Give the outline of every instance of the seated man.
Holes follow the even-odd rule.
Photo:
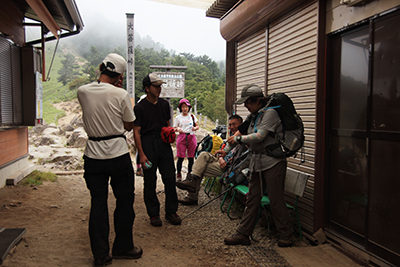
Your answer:
[[[238,145],[227,154],[225,151],[221,150],[216,151],[215,155],[211,153],[207,152],[202,152],[199,156],[194,163],[191,174],[188,174],[187,179],[183,181],[177,181],[176,186],[181,189],[188,191],[188,195],[182,199],[178,199],[178,202],[184,205],[196,205],[198,202],[198,194],[200,190],[201,181],[204,176],[213,177],[217,177],[222,175],[228,168],[230,163],[232,163],[235,156],[239,155],[243,150],[242,145]],[[228,127],[231,135],[237,132],[239,126],[243,120],[240,116],[236,115],[232,115],[229,119],[229,123]]]

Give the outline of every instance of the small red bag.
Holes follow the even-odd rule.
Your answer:
[[[161,130],[161,139],[166,143],[171,143],[175,142],[176,134],[174,128],[170,126],[166,127],[163,127]]]

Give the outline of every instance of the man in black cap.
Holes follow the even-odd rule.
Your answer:
[[[162,226],[162,221],[160,218],[160,204],[156,193],[157,167],[161,175],[165,190],[165,219],[170,223],[176,225],[181,224],[181,218],[177,215],[178,205],[178,200],[175,185],[175,168],[173,152],[170,144],[165,142],[161,138],[161,130],[163,127],[170,126],[169,122],[171,117],[169,102],[159,97],[161,92],[161,86],[164,82],[156,73],[149,73],[143,80],[143,88],[147,95],[142,101],[135,105],[134,110],[136,117],[134,124],[134,136],[136,147],[138,151],[141,165],[144,171],[144,199],[148,215],[149,215],[151,225],[156,226]]]
[[[126,62],[123,57],[112,52],[103,61],[100,66],[101,75],[98,81],[79,87],[77,94],[82,110],[84,127],[89,137],[84,153],[84,178],[91,195],[91,207],[89,223],[89,232],[91,245],[95,266],[103,266],[111,264],[113,258],[137,259],[142,256],[142,248],[134,247],[132,229],[135,216],[133,207],[134,199],[134,172],[127,143],[123,132],[132,130],[135,118],[129,96],[126,90],[121,89],[123,78],[126,68]],[[110,176],[110,182],[116,201],[116,208],[114,212],[114,220],[115,238],[112,250],[112,258],[109,254],[109,219],[107,203]]]

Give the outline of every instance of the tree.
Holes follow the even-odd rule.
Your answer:
[[[98,72],[98,66],[97,69],[94,65],[90,65],[90,64],[88,61],[83,67],[83,73],[86,74],[87,74],[89,82],[92,82],[96,80]]]
[[[79,76],[79,66],[76,62],[76,58],[75,57],[72,53],[69,53],[65,55],[65,59],[60,61],[61,62],[63,66],[58,72],[59,75],[57,79],[59,83],[60,82],[64,85],[65,85],[71,81]]]
[[[207,116],[211,118],[214,121],[219,120],[220,124],[225,124],[226,122],[227,117],[227,113],[225,110],[225,93],[224,88],[219,88],[217,91],[213,92],[212,97],[208,97],[204,99],[202,113]]]

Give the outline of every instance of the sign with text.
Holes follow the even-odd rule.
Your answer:
[[[155,72],[162,80],[166,82],[167,83],[162,85],[162,90],[160,96],[160,97],[165,98],[183,98],[184,96],[185,74],[186,73],[180,72]]]
[[[134,72],[135,68],[134,47],[134,14],[126,13],[127,19],[127,77],[124,78],[127,79],[127,91],[129,95],[129,97],[134,99],[135,97],[135,89]]]
[[[42,79],[42,75],[41,73],[37,71],[36,74],[36,119],[43,119],[43,88]]]

